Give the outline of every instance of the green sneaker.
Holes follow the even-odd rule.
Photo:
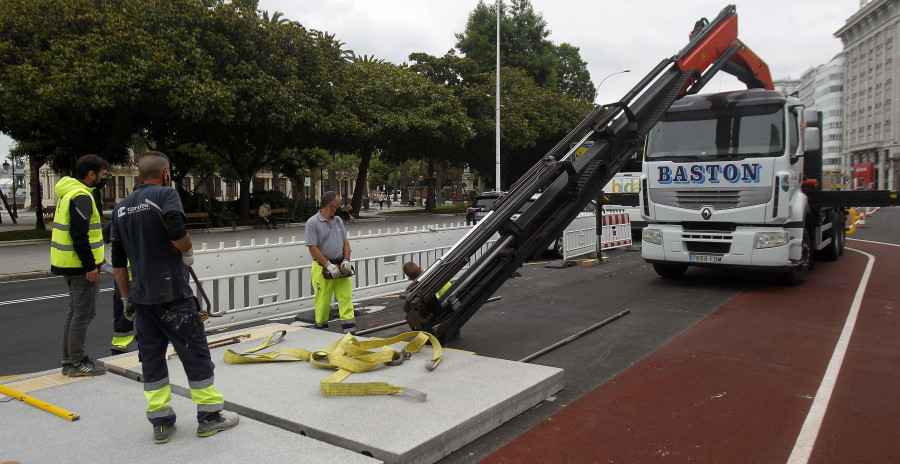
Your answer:
[[[154,429],[153,439],[155,444],[161,444],[169,442],[174,434],[177,427],[174,424],[170,426],[155,426]]]
[[[217,418],[213,420],[204,421],[198,424],[197,435],[199,437],[206,437],[211,436],[221,431],[227,430],[236,426],[239,421],[239,417],[236,413],[224,411],[220,411]]]

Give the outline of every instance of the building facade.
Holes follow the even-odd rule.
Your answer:
[[[789,96],[797,94],[799,91],[800,86],[802,82],[801,80],[786,78],[784,79],[780,79],[773,82],[774,86],[774,90],[782,92],[784,95]]]
[[[852,168],[852,186],[858,189],[893,189],[897,187],[896,180],[900,175],[900,148],[898,144],[898,132],[900,128],[900,116],[897,105],[892,103],[900,97],[900,90],[893,80],[897,75],[897,63],[900,58],[897,47],[900,18],[900,0],[861,0],[860,10],[848,19],[843,27],[833,34],[843,41],[844,48],[842,150],[843,165]]]
[[[845,164],[842,157],[843,125],[843,82],[844,60],[843,54],[839,54],[827,63],[818,67],[815,74],[814,97],[814,107],[821,111],[822,115],[821,129],[823,142],[822,143],[823,171],[832,173],[848,175],[853,167]]]
[[[811,68],[802,74],[798,87],[797,96],[804,105],[815,108],[822,113],[821,129],[823,141],[822,145],[823,167],[827,188],[843,188],[847,186],[845,180],[849,180],[852,172],[852,166],[845,165],[842,155],[843,125],[843,54],[839,54],[827,63]]]

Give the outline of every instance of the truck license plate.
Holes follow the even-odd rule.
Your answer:
[[[692,252],[689,256],[689,260],[692,262],[711,263],[719,263],[723,262],[723,255],[698,254],[693,254]]]

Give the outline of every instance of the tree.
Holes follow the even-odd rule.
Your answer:
[[[23,143],[39,142],[44,145],[50,166],[58,173],[70,174],[77,158],[87,153],[94,153],[114,163],[126,160],[132,135],[143,125],[140,89],[144,86],[145,71],[152,60],[152,53],[143,54],[152,38],[143,29],[132,12],[142,7],[138,0],[104,1],[78,0],[49,0],[45,1],[7,0],[0,9],[0,131]]]
[[[579,49],[567,43],[557,46],[549,39],[550,29],[540,13],[535,12],[530,0],[512,0],[510,8],[504,8],[501,3],[500,46],[501,67],[513,67],[523,69],[539,86],[558,90],[572,97],[592,102],[595,94],[585,62],[581,59]],[[457,34],[457,49],[467,57],[477,61],[481,73],[494,72],[496,60],[496,4],[487,5],[481,0],[469,16],[464,33]]]
[[[509,185],[529,168],[590,111],[592,106],[584,101],[571,98],[554,90],[539,87],[524,70],[517,68],[502,68],[501,73],[501,162],[505,185]],[[495,158],[495,102],[496,82],[494,73],[479,73],[472,60],[455,56],[452,51],[440,58],[422,53],[410,54],[411,65],[410,69],[429,77],[433,80],[446,83],[465,107],[475,133],[474,137],[468,140],[457,163],[465,163],[488,177],[493,177]]]
[[[31,140],[17,143],[10,153],[10,159],[24,157],[28,158],[30,168],[29,181],[29,185],[31,193],[31,205],[34,209],[36,218],[35,225],[35,229],[47,230],[43,221],[43,186],[41,184],[39,176],[39,168],[45,164],[47,158],[46,153],[52,148],[48,146],[47,141],[42,141],[36,137]]]
[[[557,48],[557,53],[558,61],[556,69],[557,78],[556,79],[558,89],[563,93],[571,97],[588,102],[593,102],[596,97],[596,89],[590,78],[590,74],[587,70],[587,63],[581,59],[579,48],[567,43],[562,43]]]
[[[330,91],[329,67],[337,63],[339,56],[326,56],[337,52],[332,43],[324,44],[319,33],[308,31],[296,22],[280,21],[277,14],[267,21],[258,15],[255,1],[217,2],[207,16],[198,15],[191,28],[178,28],[177,31],[189,30],[185,38],[192,46],[178,49],[172,54],[189,62],[196,60],[193,71],[189,68],[179,69],[168,83],[159,87],[160,93],[168,92],[170,96],[158,98],[163,103],[158,108],[149,133],[161,141],[190,139],[205,146],[217,161],[217,169],[226,180],[240,182],[239,210],[242,221],[249,221],[250,188],[253,177],[260,171],[278,166],[284,158],[292,158],[306,153],[301,149],[313,146],[315,129],[319,115],[327,112],[319,104]]]
[[[424,152],[442,156],[455,147],[461,147],[471,133],[462,105],[446,87],[435,84],[407,69],[383,62],[349,62],[344,68],[344,72],[335,88],[339,94],[340,121],[339,136],[334,138],[335,148],[348,153],[357,153],[360,157],[359,172],[351,203],[354,213],[359,214],[371,160],[377,149],[383,151],[388,162],[395,163]]]

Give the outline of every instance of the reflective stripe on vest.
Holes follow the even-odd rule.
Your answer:
[[[71,215],[70,207],[72,198],[78,195],[86,195],[91,198],[92,208],[88,233],[88,240],[94,259],[94,264],[101,264],[104,260],[104,247],[102,237],[102,227],[100,221],[100,216],[93,199],[90,188],[83,186],[74,188],[65,194],[59,201],[56,210],[51,238],[51,250],[50,257],[51,265],[60,268],[76,268],[81,269],[85,267],[76,253],[70,233]]]

